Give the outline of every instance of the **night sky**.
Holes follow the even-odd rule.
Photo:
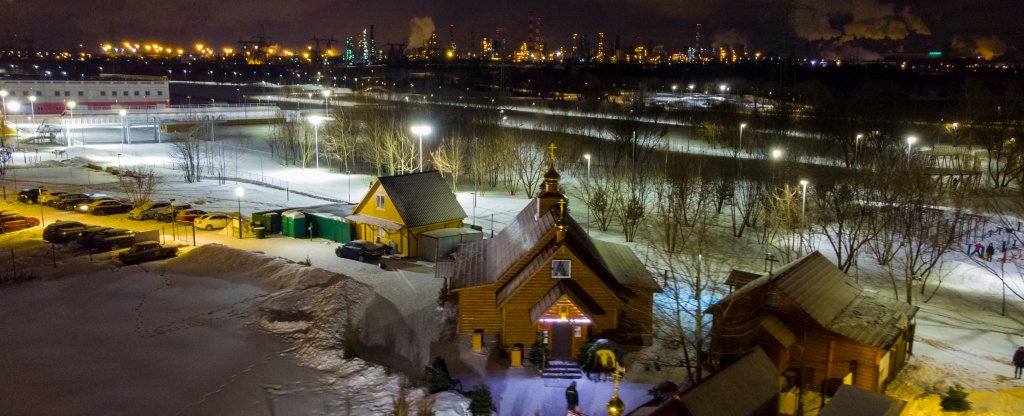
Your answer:
[[[620,36],[625,47],[633,44],[637,36],[673,51],[692,45],[695,22],[703,23],[704,44],[746,44],[748,49],[778,50],[787,32],[797,39],[795,53],[871,53],[889,51],[947,50],[965,55],[1012,53],[1024,41],[1019,0],[647,0],[395,0],[373,1],[345,0],[0,0],[0,44],[7,44],[10,36],[35,38],[37,47],[66,47],[80,43],[90,48],[107,39],[111,23],[121,38],[187,46],[197,39],[216,46],[229,46],[242,37],[253,37],[262,22],[273,42],[292,48],[308,44],[314,32],[341,39],[375,23],[377,43],[422,43],[422,34],[411,33],[411,19],[420,17],[421,28],[435,26],[443,44],[448,42],[448,24],[456,24],[455,40],[464,45],[472,34],[492,33],[497,26],[506,26],[510,40],[525,41],[529,11],[541,17],[544,37],[549,44],[562,45],[573,31],[593,37],[599,31]]]

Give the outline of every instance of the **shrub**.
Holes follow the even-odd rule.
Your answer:
[[[428,392],[432,394],[448,390],[452,387],[449,375],[439,370],[432,367],[425,367],[425,383],[427,386]]]
[[[489,416],[496,410],[489,387],[484,383],[479,384],[472,390],[466,394],[471,400],[469,408],[470,412],[475,416]]]
[[[961,385],[957,384],[949,388],[946,394],[943,395],[940,403],[943,411],[954,412],[962,412],[971,410],[971,402],[967,399],[968,393],[964,391]]]
[[[535,367],[540,368],[544,361],[545,348],[542,339],[538,338],[539,339],[535,340],[531,346],[527,357],[529,362]]]

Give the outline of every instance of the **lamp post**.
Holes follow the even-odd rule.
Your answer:
[[[315,154],[316,164],[316,168],[319,169],[319,156],[318,133],[318,129],[321,124],[330,118],[322,116],[316,115],[309,116],[309,120],[314,127]]]
[[[774,187],[775,172],[775,168],[776,164],[775,162],[781,159],[783,155],[783,151],[777,148],[776,149],[772,149],[770,154],[772,162],[771,165],[771,183]]]
[[[43,208],[43,204],[38,204],[40,208],[40,225],[45,225],[45,220]],[[41,194],[43,190],[43,186],[38,186],[37,189],[37,201],[38,203],[38,198]]]
[[[128,140],[128,132],[126,120],[127,110],[125,109],[121,109],[117,112],[121,118],[122,124],[122,153],[124,150],[124,145]]]
[[[587,178],[586,183],[588,194],[590,190],[591,166],[591,162],[592,156],[588,153],[583,155],[587,163]],[[590,231],[591,215],[591,210],[588,206],[587,226],[587,230],[588,236]]]
[[[34,104],[37,100],[37,96],[33,95],[32,95],[28,97],[28,98],[30,109],[30,119],[29,117],[30,122],[34,122]]]
[[[242,239],[242,216],[240,202],[244,194],[244,189],[240,186],[235,188],[235,194],[237,198],[238,203],[239,223],[239,239]]]
[[[325,100],[325,116],[329,114],[329,99],[331,95],[331,90],[329,89],[325,89],[321,92]]]
[[[66,106],[69,112],[69,116],[73,121],[73,111],[77,105],[77,104],[74,100],[67,102]],[[67,127],[67,147],[71,147],[72,141],[71,127],[70,123]]]
[[[739,141],[737,149],[737,154],[740,152],[742,148],[742,144],[743,132],[747,125],[746,123],[741,123],[739,127]]]
[[[908,136],[906,140],[907,142],[908,147],[907,148],[908,158],[909,160],[912,156],[912,146],[918,141],[917,137],[913,136]]]
[[[419,172],[423,172],[423,160],[422,156],[423,152],[423,136],[431,134],[432,130],[431,126],[424,124],[418,124],[411,127],[411,132],[419,137]]]
[[[13,101],[5,103],[5,116],[8,111],[12,113],[16,113],[20,110],[21,106],[19,102],[11,100]],[[12,124],[14,124],[13,130],[15,131],[15,135],[17,135],[17,127],[12,120]]]

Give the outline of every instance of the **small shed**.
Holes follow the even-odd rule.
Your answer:
[[[419,256],[425,260],[435,262],[439,259],[443,259],[453,252],[458,245],[474,241],[478,241],[483,239],[483,233],[477,230],[468,228],[446,228],[422,232],[417,236],[419,249]]]
[[[353,240],[354,230],[354,225],[345,218],[351,214],[355,204],[338,204],[336,205],[323,206],[313,209],[307,210],[307,221],[313,226],[313,236],[326,239],[340,243],[346,243]]]
[[[282,221],[280,213],[275,211],[271,211],[267,212],[252,213],[252,220],[254,224],[259,223],[265,228],[267,234],[277,234],[282,232]]]
[[[840,386],[832,400],[822,409],[818,416],[899,416],[903,410],[906,402],[888,396],[884,394],[871,391],[857,386],[844,384]]]
[[[294,210],[292,211],[287,211],[281,214],[282,230],[283,235],[295,238],[309,238],[309,232],[305,213],[299,210]]]

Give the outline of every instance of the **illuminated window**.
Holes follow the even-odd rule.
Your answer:
[[[574,326],[574,337],[579,338],[583,337],[582,336],[582,326]]]
[[[376,208],[381,210],[385,209],[385,196],[381,195],[377,195],[376,198]]]

